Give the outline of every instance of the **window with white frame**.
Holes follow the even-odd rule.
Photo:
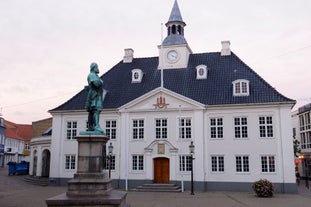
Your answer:
[[[224,156],[220,155],[214,155],[212,156],[211,157],[211,162],[212,172],[224,172]]]
[[[241,156],[236,156],[236,172],[249,172],[249,156],[245,155]]]
[[[117,121],[115,120],[106,120],[105,131],[106,129],[106,134],[110,139],[115,140],[116,138],[116,137]]]
[[[307,130],[311,129],[311,125],[310,112],[304,114],[305,118],[305,125],[306,123],[305,129]]]
[[[247,138],[248,136],[247,119],[247,117],[235,117],[234,120],[235,134],[235,138]]]
[[[259,125],[260,137],[263,138],[269,138],[273,137],[273,129],[272,116],[260,116],[259,119]]]
[[[244,79],[240,79],[236,80],[232,82],[233,86],[233,95],[236,96],[248,96],[249,94],[249,81]]]
[[[304,132],[300,134],[301,138],[301,143],[300,141],[301,149],[310,149],[311,147],[311,131],[307,131],[309,132]]]
[[[144,169],[144,156],[142,155],[132,155],[132,170],[135,171],[143,171]]]
[[[309,150],[311,147],[311,131],[307,131],[309,132],[306,132],[306,139],[307,143],[306,141],[306,146]]]
[[[300,144],[302,149],[306,149],[307,144],[306,140],[305,133],[301,133],[301,135],[300,133],[301,138],[300,142],[301,140]]]
[[[202,79],[206,79],[207,77],[208,69],[206,65],[199,65],[197,66],[196,67],[197,73],[197,77],[195,77],[199,80]]]
[[[179,138],[182,139],[191,139],[192,137],[192,131],[191,133],[192,129],[191,118],[179,118]]]
[[[75,136],[76,138],[77,132],[77,121],[67,121],[66,126],[66,138],[70,140],[74,138]]]
[[[155,120],[156,122],[156,139],[167,139],[167,119],[157,119]]]
[[[262,172],[275,172],[275,156],[271,155],[263,155],[265,156],[261,156],[261,164]]]
[[[65,155],[65,169],[68,170],[72,170],[76,168],[76,156],[74,155]]]
[[[133,119],[132,122],[132,138],[136,140],[139,139],[144,139],[144,119]]]
[[[107,156],[106,167],[105,169],[115,170],[115,168],[116,164],[115,164],[116,162],[115,155],[110,155],[112,156],[108,155]]]
[[[217,138],[222,139],[223,137],[223,118],[211,118],[210,121],[211,138]]]
[[[190,172],[192,168],[191,169],[192,165],[192,157],[189,155],[180,155],[179,158],[179,171],[182,172]]]

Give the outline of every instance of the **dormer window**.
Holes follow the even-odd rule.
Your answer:
[[[232,82],[233,86],[233,95],[236,96],[248,96],[249,94],[249,81],[244,79],[240,79],[236,80]]]
[[[197,79],[206,79],[207,77],[208,69],[206,65],[199,65],[196,67],[197,73]]]
[[[133,69],[132,72],[132,83],[141,83],[143,75],[143,73],[141,69]]]

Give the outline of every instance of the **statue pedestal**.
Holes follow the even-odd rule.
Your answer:
[[[64,207],[75,206],[89,206],[122,207],[130,207],[126,202],[126,193],[113,190],[112,191],[111,182],[106,172],[102,172],[103,166],[103,157],[102,150],[106,145],[109,138],[103,135],[83,135],[76,136],[78,143],[78,167],[77,172],[72,180],[68,181],[68,188],[67,192],[46,200],[48,207],[53,207],[60,206]]]

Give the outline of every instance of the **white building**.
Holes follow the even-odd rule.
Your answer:
[[[29,162],[29,144],[28,144],[32,134],[32,129],[31,125],[23,124],[18,124],[5,120],[4,121],[5,134],[4,143],[4,164],[6,164],[9,162],[16,162],[18,163],[22,161],[25,161]]]
[[[49,119],[40,120],[32,123],[33,131],[33,136],[31,140],[30,141],[30,159],[29,174],[34,176],[45,177],[49,177],[51,153],[50,154],[51,149],[52,125],[52,118],[47,118]]]
[[[311,103],[310,103],[300,107],[296,112],[295,110],[292,114],[292,120],[293,130],[295,138],[299,141],[300,145],[299,147],[301,151],[301,152],[299,156],[296,160],[296,169],[300,174],[300,176],[304,178],[309,177],[311,177]]]
[[[167,24],[167,36],[159,47],[159,57],[134,58],[132,49],[125,49],[124,59],[102,76],[106,93],[103,103],[104,108],[101,114],[101,125],[106,131],[114,148],[112,166],[112,178],[115,186],[125,189],[131,189],[145,183],[174,183],[179,185],[183,182],[187,191],[190,184],[191,159],[189,153],[189,145],[192,140],[195,146],[194,172],[195,190],[251,190],[251,183],[264,177],[273,182],[278,192],[296,192],[292,138],[291,111],[295,101],[280,94],[242,61],[230,50],[230,41],[223,41],[220,52],[193,53],[185,38],[184,31],[185,23],[182,19],[178,5],[176,0]],[[77,167],[77,142],[73,139],[78,132],[86,130],[87,116],[85,109],[86,91],[82,91],[62,105],[50,111],[53,117],[53,129],[51,149],[51,168],[50,175],[57,183],[62,183],[73,177]]]

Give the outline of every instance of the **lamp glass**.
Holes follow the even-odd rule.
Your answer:
[[[194,151],[195,147],[193,143],[193,141],[191,141],[191,145],[190,143],[189,148],[190,154],[194,154]]]

